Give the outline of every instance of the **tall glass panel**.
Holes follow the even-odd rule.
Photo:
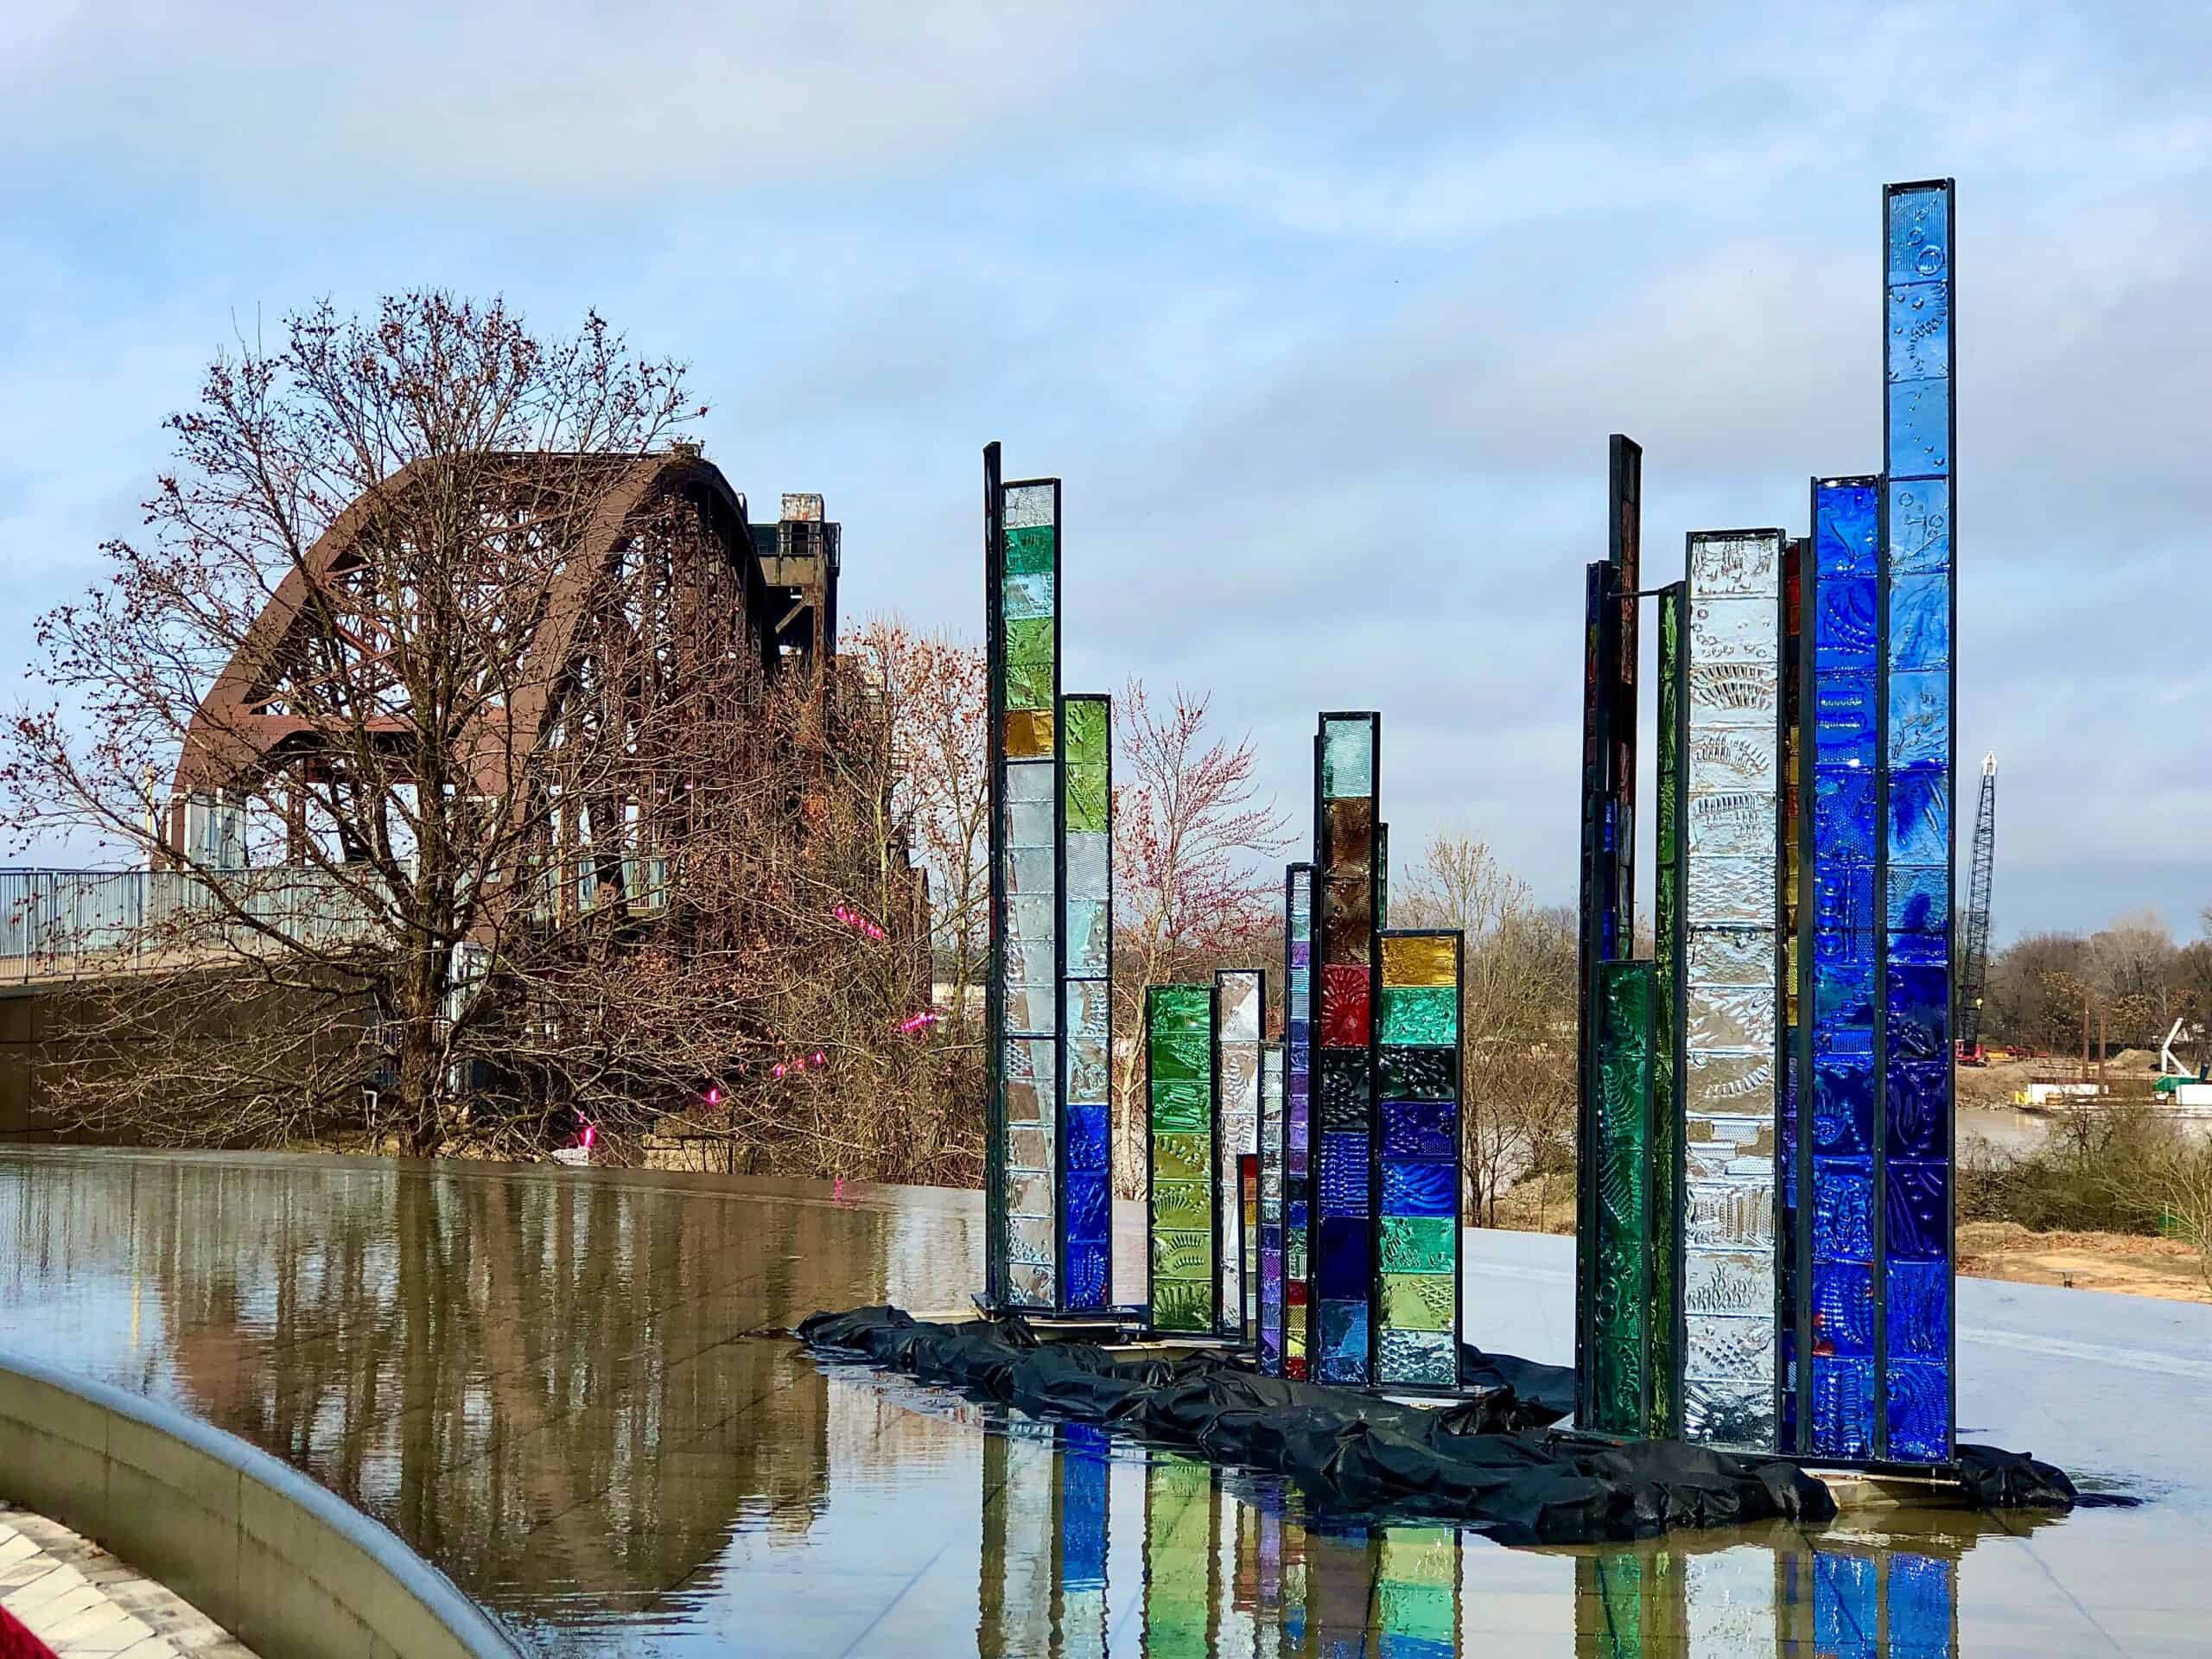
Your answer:
[[[995,968],[986,1017],[992,1071],[988,1120],[988,1296],[1008,1306],[1046,1311],[1059,1306],[1060,1133],[1060,801],[1057,720],[1058,683],[1059,485],[1057,480],[1000,484],[996,445],[985,452],[991,555],[988,572],[989,742],[993,795],[991,829],[991,941]]]
[[[1257,1201],[1257,1268],[1255,1357],[1258,1368],[1264,1375],[1281,1375],[1284,1325],[1284,1121],[1286,1103],[1283,1044],[1263,1044],[1261,1053],[1260,1173]]]
[[[1216,1556],[1217,1510],[1222,1500],[1216,1471],[1205,1461],[1158,1452],[1146,1472],[1141,1651],[1151,1659],[1206,1659],[1214,1652],[1220,1589]]]
[[[1953,1443],[1953,1066],[1949,1026],[1952,980],[1953,800],[1955,796],[1954,660],[1954,202],[1949,180],[1885,188],[1886,306],[1885,335],[1887,573],[1881,585],[1880,715],[1884,764],[1880,1022],[1875,1062],[1885,1087],[1879,1128],[1881,1310],[1877,1327],[1884,1395],[1877,1453],[1898,1460],[1947,1461]]]
[[[1242,1338],[1243,1332],[1244,1243],[1238,1159],[1258,1151],[1261,1036],[1264,1027],[1265,973],[1259,969],[1219,970],[1216,976],[1217,1025],[1215,1095],[1219,1143],[1216,1170],[1220,1236],[1221,1290],[1216,1310],[1217,1335]]]
[[[1650,1433],[1652,1333],[1656,1319],[1672,1313],[1653,1305],[1651,1266],[1655,1233],[1651,1207],[1655,969],[1649,961],[1610,961],[1598,964],[1597,1121],[1594,1130],[1597,1198],[1593,1237],[1595,1303],[1586,1361],[1590,1374],[1585,1408],[1578,1411],[1577,1425],[1604,1433],[1640,1437]]]
[[[1684,583],[1664,588],[1657,599],[1659,631],[1655,832],[1654,1095],[1650,1202],[1655,1226],[1651,1269],[1651,1433],[1656,1439],[1679,1437],[1679,1303],[1683,1105],[1681,1084],[1685,1072],[1681,1020],[1685,970],[1682,828],[1686,816],[1687,672],[1687,604]]]
[[[1777,1447],[1775,1223],[1777,1203],[1778,869],[1777,866],[1782,533],[1768,531],[1693,533],[1688,539],[1688,724],[1685,844],[1684,1161],[1681,1313],[1682,1435],[1691,1441],[1763,1451]]]
[[[1284,1328],[1280,1374],[1298,1380],[1308,1376],[1311,1069],[1313,1058],[1314,866],[1298,862],[1286,870],[1286,1003],[1284,1028],[1285,1106],[1283,1133],[1283,1224]]]
[[[1216,1141],[1213,1082],[1214,993],[1211,986],[1182,985],[1147,987],[1145,1010],[1149,1117],[1148,1229],[1150,1252],[1149,1325],[1156,1330],[1211,1334],[1217,1329],[1218,1231],[1216,1206]]]
[[[1059,1029],[1064,1033],[1059,1146],[1063,1162],[1059,1231],[1062,1306],[1068,1311],[1103,1311],[1110,1302],[1112,1182],[1110,1145],[1111,839],[1110,703],[1107,696],[1066,696],[1060,700],[1063,966]]]
[[[1380,1201],[1375,1382],[1391,1389],[1447,1391],[1457,1389],[1460,1324],[1460,935],[1455,931],[1408,931],[1382,933],[1374,1154]]]
[[[1376,823],[1379,715],[1363,713],[1322,715],[1319,730],[1317,826],[1319,839],[1321,957],[1315,1060],[1319,1125],[1313,1180],[1319,1213],[1311,1248],[1312,1300],[1319,1327],[1316,1381],[1364,1386],[1371,1376],[1370,1303],[1375,1276],[1371,1090],[1375,1064],[1373,1011],[1376,992],[1374,830]]]
[[[1882,483],[1878,476],[1814,480],[1804,669],[1811,782],[1802,912],[1810,950],[1806,1017],[1800,1041],[1808,1107],[1798,1164],[1808,1205],[1801,1224],[1805,1272],[1803,1312],[1808,1421],[1798,1445],[1811,1454],[1859,1459],[1875,1455],[1876,1045],[1878,766],[1876,695]]]

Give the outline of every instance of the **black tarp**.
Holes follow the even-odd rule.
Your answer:
[[[947,1325],[917,1321],[896,1308],[874,1307],[807,1319],[798,1334],[812,1347],[861,1352],[875,1363],[1011,1404],[1034,1416],[1113,1427],[1140,1439],[1287,1475],[1317,1503],[1333,1510],[1427,1515],[1459,1520],[1509,1543],[1555,1543],[1630,1539],[1674,1529],[1735,1525],[1773,1518],[1823,1521],[1834,1513],[1827,1488],[1789,1463],[1673,1443],[1617,1445],[1545,1430],[1561,1415],[1561,1370],[1499,1356],[1473,1355],[1470,1399],[1446,1409],[1424,1409],[1345,1389],[1267,1377],[1205,1351],[1176,1357],[1117,1357],[1090,1342],[1040,1342],[1020,1319]]]

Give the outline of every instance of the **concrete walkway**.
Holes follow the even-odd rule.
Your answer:
[[[255,1659],[251,1651],[177,1595],[142,1576],[105,1550],[57,1523],[22,1510],[0,1506],[0,1605],[64,1659],[92,1656],[114,1659]]]

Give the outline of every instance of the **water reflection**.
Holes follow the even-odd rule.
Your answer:
[[[855,1366],[821,1368],[780,1336],[747,1334],[815,1310],[887,1300],[918,1308],[956,1306],[978,1273],[982,1215],[975,1196],[697,1178],[626,1178],[308,1160],[0,1153],[0,1344],[162,1397],[264,1446],[386,1522],[512,1624],[533,1653],[684,1659],[707,1654],[1349,1656],[1471,1654],[1957,1653],[2006,1620],[2005,1648],[2078,1651],[2045,1561],[2008,1541],[1961,1566],[1983,1540],[1966,1517],[1887,1517],[1880,1529],[1776,1528],[1602,1550],[1509,1551],[1435,1523],[1358,1525],[1313,1512],[1281,1481],[1155,1452],[1080,1427],[1046,1425]],[[2201,1545],[2154,1522],[2124,1536],[2127,1566]],[[2076,1559],[2098,1564],[2120,1535],[2069,1533]]]

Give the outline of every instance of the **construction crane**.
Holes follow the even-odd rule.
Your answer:
[[[1964,918],[1957,993],[1955,1032],[1958,1059],[1965,1065],[1986,1065],[1987,1057],[1980,1041],[1981,1009],[1986,975],[1993,874],[1997,758],[1994,752],[1985,753],[1972,850],[1969,890]]]

